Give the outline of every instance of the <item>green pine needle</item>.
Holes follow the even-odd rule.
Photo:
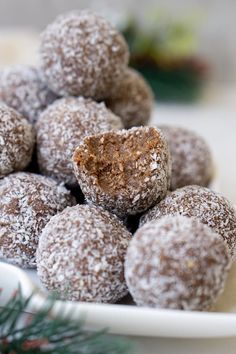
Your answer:
[[[105,330],[96,332],[92,332],[85,330],[83,321],[76,322],[70,321],[69,316],[66,318],[51,318],[49,314],[54,302],[54,299],[48,299],[45,303],[45,307],[33,315],[26,312],[27,307],[33,296],[25,300],[22,295],[20,289],[9,300],[7,304],[0,309],[0,353],[5,354],[18,354],[25,353],[30,354],[32,353],[55,354],[124,354],[130,352],[131,346],[129,342],[121,338],[108,336]]]

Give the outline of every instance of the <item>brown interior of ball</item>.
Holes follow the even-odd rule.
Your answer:
[[[151,175],[152,171],[149,167],[152,160],[151,153],[154,148],[157,155],[160,148],[160,137],[158,131],[154,128],[145,129],[140,127],[139,133],[133,132],[122,134],[114,132],[109,132],[88,137],[84,140],[84,144],[77,150],[74,156],[74,161],[78,166],[89,174],[95,176],[98,184],[104,191],[114,194],[121,191],[129,186],[131,188],[137,188],[147,178]]]

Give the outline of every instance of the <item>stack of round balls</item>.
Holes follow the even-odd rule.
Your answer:
[[[18,66],[5,68],[0,71],[0,199],[1,206],[0,225],[0,256],[9,262],[27,268],[37,268],[38,275],[44,286],[50,291],[57,291],[61,298],[76,301],[115,303],[130,292],[136,305],[189,310],[209,310],[223,291],[228,272],[236,249],[236,214],[232,205],[223,197],[206,188],[211,182],[214,169],[210,150],[206,142],[195,133],[179,127],[160,126],[156,127],[147,126],[153,105],[153,93],[141,75],[128,67],[129,54],[127,45],[121,34],[104,19],[88,11],[80,11],[59,16],[41,35],[38,67]],[[85,198],[85,203],[78,203],[77,196],[81,193]]]

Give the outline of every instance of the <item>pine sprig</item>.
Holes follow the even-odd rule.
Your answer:
[[[0,353],[5,354],[19,354],[23,353],[32,354],[30,353],[57,354],[124,354],[130,352],[130,343],[123,339],[115,337],[108,336],[105,330],[96,332],[93,332],[85,330],[83,321],[75,322],[70,321],[69,317],[65,318],[51,318],[50,313],[54,300],[49,298],[45,303],[44,307],[34,315],[26,313],[27,306],[31,300],[33,295],[25,300],[22,295],[20,289],[11,297],[6,305],[0,309]]]

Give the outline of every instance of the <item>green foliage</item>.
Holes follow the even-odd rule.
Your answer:
[[[180,19],[176,19],[158,12],[154,12],[151,15],[144,17],[143,22],[147,23],[143,25],[133,18],[130,19],[123,31],[131,50],[132,55],[138,56],[146,54],[152,56],[153,59],[172,60],[182,59],[194,55],[197,45],[196,33],[193,24],[192,25],[188,22]]]
[[[157,101],[168,102],[192,102],[199,99],[201,95],[203,83],[203,79],[201,75],[188,64],[178,67],[167,69],[149,64],[150,65],[136,64],[138,65],[133,65],[145,78],[149,83],[156,97]]]
[[[33,315],[26,312],[27,307],[32,297],[25,300],[19,290],[9,301],[4,307],[0,308],[0,353],[5,354],[11,354],[32,353],[36,354],[40,353],[49,354],[70,354],[74,353],[79,354],[124,354],[130,351],[130,343],[123,339],[115,337],[108,336],[105,331],[93,332],[85,331],[83,322],[73,322],[68,318],[50,318],[50,311],[53,305],[53,300],[49,298],[46,302],[44,308]]]
[[[204,61],[196,57],[197,44],[196,27],[195,29],[196,18],[189,18],[189,20],[177,19],[162,13],[153,11],[152,15],[144,15],[144,19],[140,22],[133,18],[128,21],[126,27],[123,28],[123,34],[127,41],[130,49],[131,56],[130,61],[130,65],[142,73],[151,86],[157,100],[162,101],[179,101],[190,102],[194,101],[200,97],[208,68]]]

